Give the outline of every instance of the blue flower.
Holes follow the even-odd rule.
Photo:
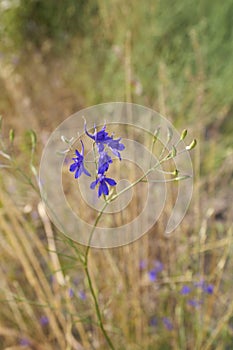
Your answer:
[[[203,279],[198,282],[194,284],[197,287],[202,289],[205,293],[209,294],[213,294],[214,286],[211,284],[207,284]]]
[[[47,316],[44,315],[40,317],[40,324],[43,326],[45,326],[49,324],[49,320]]]
[[[79,291],[78,296],[79,294],[79,298],[82,300],[85,300],[86,299],[86,295],[84,291]]]
[[[199,301],[195,299],[190,299],[189,301],[188,299],[188,303],[187,301],[188,305],[189,305],[195,308],[198,308],[202,303],[202,301]]]
[[[158,325],[158,321],[157,317],[154,316],[150,318],[152,319],[149,320],[149,325],[153,327],[156,327]]]
[[[70,172],[75,172],[75,178],[79,178],[83,172],[85,174],[88,176],[92,176],[90,174],[85,168],[83,162],[84,164],[84,146],[82,141],[81,140],[82,148],[81,152],[80,154],[78,150],[75,150],[76,156],[75,158],[71,158],[74,160],[74,163],[70,165]]]
[[[145,269],[147,264],[145,260],[141,260],[139,263],[139,267],[141,271],[142,270]]]
[[[163,319],[163,323],[167,330],[171,331],[172,329],[173,331],[173,325],[169,318],[165,317]]]
[[[71,288],[69,288],[68,293],[70,298],[73,298],[75,294],[73,289]]]
[[[100,174],[104,174],[108,169],[109,167],[109,163],[110,164],[113,162],[111,157],[105,152],[101,152],[100,155],[98,165],[98,173]]]
[[[105,124],[101,130],[97,132],[96,126],[94,126],[94,134],[91,134],[87,131],[86,124],[85,122],[85,131],[87,135],[95,141],[99,149],[99,152],[102,152],[104,148],[104,144],[105,144],[112,140],[112,139],[105,130],[106,130],[106,126]]]
[[[125,146],[121,143],[120,142],[121,138],[114,140],[113,139],[107,142],[108,146],[112,151],[114,155],[116,155],[121,161],[121,156],[119,151],[121,151],[125,149]]]
[[[202,279],[199,281],[194,283],[194,286],[198,288],[202,288],[203,290],[203,288],[205,284],[205,283],[204,279]]]
[[[180,293],[180,294],[185,295],[189,294],[191,292],[191,288],[189,287],[190,286],[184,285],[181,290]]]
[[[158,273],[162,271],[164,267],[162,262],[161,262],[158,260],[156,260],[154,264],[155,266],[155,271]]]
[[[203,291],[208,294],[213,294],[214,287],[212,287],[214,286],[210,284],[208,285],[204,285],[203,287]]]
[[[90,188],[93,189],[95,188],[98,183],[99,185],[98,193],[98,197],[99,197],[103,194],[107,196],[109,194],[109,190],[108,185],[113,186],[117,185],[116,184],[115,180],[111,179],[112,178],[108,178],[103,174],[98,174],[98,175],[97,179],[93,182],[91,183]]]
[[[30,342],[27,338],[21,338],[19,342],[19,345],[24,346],[30,346],[31,343]]]
[[[149,278],[151,282],[155,282],[157,278],[157,273],[155,269],[154,269],[150,271],[149,271],[148,275],[149,273]]]
[[[157,278],[157,274],[161,272],[163,270],[163,266],[162,262],[161,262],[157,260],[154,264],[156,266],[151,270],[150,270],[148,274],[149,274],[149,278],[151,282],[157,281],[156,280]]]
[[[96,126],[94,126],[94,134],[91,134],[87,131],[86,126],[86,122],[85,124],[85,130],[86,134],[96,142],[98,149],[99,153],[103,152],[105,145],[107,145],[112,151],[114,155],[116,155],[121,161],[121,156],[119,151],[121,151],[125,149],[125,146],[121,143],[120,142],[121,138],[115,140],[114,141],[113,136],[109,136],[109,134],[104,130],[106,130],[106,126],[105,124],[101,130],[97,132]]]

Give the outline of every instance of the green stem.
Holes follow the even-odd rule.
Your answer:
[[[148,175],[158,167],[164,162],[168,159],[164,158],[153,166],[153,167],[146,171],[147,172],[131,184],[116,194],[111,197],[111,198],[107,200],[107,203],[109,203],[116,199],[117,198],[122,194],[130,189],[136,185],[140,182],[142,182],[147,175]]]
[[[88,267],[88,266],[89,265],[85,265],[85,271],[87,278],[90,291],[94,301],[96,312],[98,320],[98,323],[103,334],[110,348],[110,349],[115,350],[115,348],[104,327],[102,317],[99,306],[96,294],[94,290],[91,278]],[[88,260],[87,263],[88,264]]]
[[[14,169],[22,175],[22,176],[30,186],[34,189],[37,194],[40,194],[38,189],[34,184],[29,176],[24,173],[21,169],[22,168],[17,167]]]
[[[90,247],[91,240],[98,223],[101,218],[103,214],[105,209],[109,203],[110,202],[106,201],[102,209],[97,216],[91,231],[85,255],[84,262],[84,270],[86,274],[88,283],[89,289],[93,298],[97,317],[98,319],[98,323],[107,343],[109,344],[110,349],[115,350],[115,348],[111,340],[106,331],[104,326],[102,317],[95,290],[94,289],[90,274],[89,268],[88,266],[88,262]]]
[[[107,205],[123,193],[131,188],[143,180],[148,174],[154,170],[166,160],[167,159],[163,159],[151,168],[142,176],[130,185],[118,193],[107,200],[106,201],[103,207],[97,216],[91,231],[84,259],[84,268],[87,278],[88,284],[94,303],[99,325],[102,332],[110,348],[110,349],[114,350],[115,348],[104,327],[104,326],[100,309],[95,291],[93,286],[88,265],[88,260],[91,240],[98,223],[102,216]]]

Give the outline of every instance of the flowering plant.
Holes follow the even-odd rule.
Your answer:
[[[88,226],[89,231],[84,231],[86,249],[81,249],[75,244],[73,239],[65,238],[66,242],[75,254],[75,258],[83,267],[87,286],[92,299],[96,317],[103,336],[110,349],[115,350],[114,339],[105,325],[106,320],[101,305],[91,272],[91,266],[89,257],[93,237],[103,230],[104,225],[98,225],[101,219],[108,213],[107,208],[112,202],[134,187],[138,187],[141,201],[142,201],[141,190],[147,184],[153,205],[154,197],[152,188],[158,188],[158,182],[163,183],[188,179],[191,175],[186,175],[176,164],[172,164],[172,171],[162,170],[161,165],[173,160],[186,151],[193,149],[197,143],[194,139],[184,150],[179,144],[186,138],[187,130],[183,131],[181,135],[177,135],[177,139],[173,142],[172,147],[167,147],[172,138],[172,134],[169,128],[167,141],[164,145],[158,158],[153,157],[155,143],[160,141],[159,135],[160,127],[155,130],[154,134],[149,134],[149,138],[151,147],[148,156],[144,149],[138,146],[136,138],[132,148],[137,162],[145,158],[145,167],[137,173],[133,170],[125,187],[117,192],[112,190],[117,184],[117,179],[113,178],[109,171],[113,164],[122,160],[122,153],[126,148],[129,155],[130,145],[129,139],[125,138],[123,143],[121,138],[117,138],[108,132],[106,124],[99,129],[94,125],[94,131],[90,134],[85,121],[84,126],[84,134],[92,143],[92,152],[95,160],[88,161],[88,153],[85,149],[84,137],[80,140],[78,146],[75,146],[74,136],[69,139],[56,131],[47,146],[41,164],[39,178],[33,163],[33,158],[36,142],[36,136],[34,132],[30,132],[32,151],[30,166],[39,184],[43,201],[57,223],[62,224],[61,229],[67,234],[65,223],[62,208],[53,204],[59,193],[59,187],[49,185],[56,183],[56,176],[60,183],[60,176],[58,176],[58,164],[64,164],[64,157],[60,163],[60,157],[54,157],[55,153],[63,156],[72,151],[74,155],[69,163],[69,170],[74,176],[75,181],[85,176],[90,179],[89,186],[85,186],[85,190],[97,190],[97,195],[104,198],[104,203],[102,207],[94,217],[94,222]],[[2,148],[0,154],[9,164],[2,163],[2,167],[14,167],[33,188],[37,189],[24,170],[19,168],[13,156],[7,153],[7,148]],[[87,291],[79,291],[78,295],[61,273],[58,278],[62,286],[66,285],[68,298],[73,299],[77,294],[82,301],[89,297]],[[156,261],[153,269],[149,271],[149,283],[157,282],[165,267],[162,262]],[[175,325],[167,311],[165,315],[161,315],[160,320],[166,330],[171,331],[175,330]],[[200,286],[206,294],[213,294],[213,285],[202,283]],[[40,316],[40,326],[47,327],[49,320],[47,314]],[[199,307],[202,303],[195,299],[188,299],[188,307]],[[69,147],[59,151],[53,146],[60,144],[60,139]],[[191,292],[190,286],[184,286],[180,292],[184,297]],[[55,260],[55,271],[61,271],[59,260]],[[22,338],[20,345],[26,346],[31,343],[26,339]],[[156,179],[155,171],[162,173],[165,177]],[[150,326],[156,326],[158,320],[154,317],[151,321]],[[9,138],[12,145],[14,139],[14,134],[11,130]],[[56,171],[51,174],[51,162]],[[127,154],[124,159],[132,159]],[[49,242],[52,240],[49,231]],[[55,242],[51,249],[55,250]],[[116,237],[117,226],[114,231]],[[51,188],[56,190],[50,193]],[[94,170],[90,165],[94,165]]]
[[[116,186],[117,182],[113,179],[106,176],[106,172],[108,171],[109,167],[113,162],[112,158],[109,154],[109,150],[121,161],[121,156],[120,152],[124,150],[125,146],[120,142],[122,138],[115,139],[106,132],[106,123],[100,131],[97,131],[96,125],[94,128],[94,134],[90,134],[87,130],[86,124],[85,122],[84,128],[86,135],[93,140],[93,147],[95,156],[96,172],[96,179],[90,184],[90,188],[94,190],[97,185],[99,185],[98,192],[98,197],[103,196],[109,196],[109,186]],[[75,151],[76,157],[72,158],[73,162],[70,166],[69,171],[74,172],[75,178],[79,178],[83,173],[87,176],[92,176],[85,167],[84,164],[85,160],[84,153],[84,145],[81,139],[81,153],[76,149]]]

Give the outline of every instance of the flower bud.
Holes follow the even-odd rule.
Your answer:
[[[36,145],[37,139],[36,133],[32,130],[29,131],[30,134],[32,147],[34,149]]]
[[[172,173],[173,176],[177,177],[177,176],[179,172],[176,168]]]
[[[174,145],[172,148],[171,154],[171,158],[174,158],[176,156],[177,152],[176,148],[175,147]]]
[[[197,143],[196,139],[194,139],[189,146],[186,146],[186,150],[190,150],[194,148],[195,148],[195,147]]]
[[[9,133],[9,137],[10,143],[13,143],[14,139],[15,133],[13,129],[10,129]]]
[[[168,127],[167,142],[169,143],[172,139],[173,135],[173,131],[171,127]]]
[[[187,129],[184,129],[181,134],[180,139],[180,140],[184,140],[187,134]]]

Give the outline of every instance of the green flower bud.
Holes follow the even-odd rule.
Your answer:
[[[177,152],[176,148],[175,147],[174,145],[172,148],[171,155],[171,157],[174,158],[176,156]]]
[[[196,139],[194,139],[189,146],[186,146],[186,150],[190,150],[194,148],[195,148],[195,147],[197,143]]]
[[[167,142],[170,142],[173,136],[173,131],[171,127],[168,127]]]
[[[178,181],[184,180],[190,178],[190,176],[188,175],[184,175],[182,176],[177,177],[173,180]]]
[[[173,174],[176,178],[179,172],[176,168],[172,173],[172,176]]]
[[[36,133],[32,130],[29,131],[30,134],[32,147],[34,149],[36,145],[37,139]]]
[[[9,134],[9,139],[12,144],[14,140],[15,133],[13,129],[10,129]]]
[[[187,134],[187,129],[184,129],[181,134],[180,140],[184,140]]]

